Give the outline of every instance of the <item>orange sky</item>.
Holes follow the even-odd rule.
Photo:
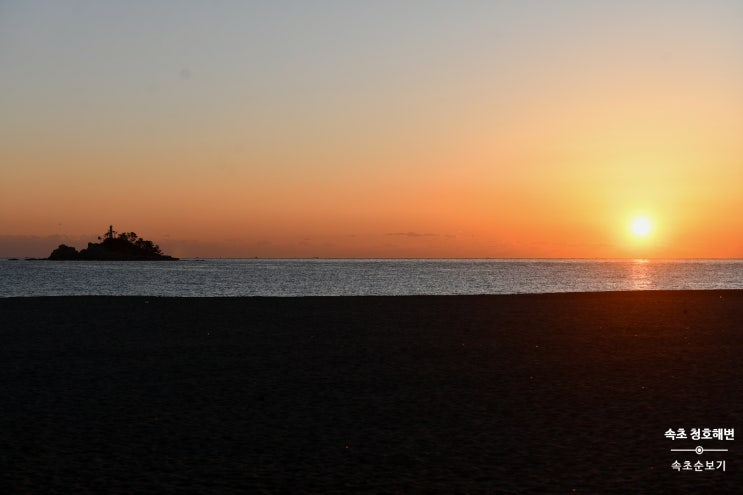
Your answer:
[[[333,2],[312,9],[305,6],[212,6],[154,1],[150,6],[79,4],[75,11],[51,2],[0,6],[0,66],[5,67],[0,83],[0,257],[45,256],[62,241],[81,248],[113,224],[119,231],[134,231],[180,257],[743,257],[743,29],[743,6],[738,2],[594,2],[560,0],[461,6],[413,2],[403,6],[382,2],[374,8]],[[645,238],[633,237],[628,226],[638,214],[652,219],[653,231]]]

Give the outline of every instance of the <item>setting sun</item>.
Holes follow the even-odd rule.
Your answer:
[[[631,226],[631,230],[634,235],[638,237],[646,237],[652,230],[652,225],[649,219],[645,217],[638,217],[633,220]]]

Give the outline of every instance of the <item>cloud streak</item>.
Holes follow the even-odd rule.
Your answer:
[[[407,237],[413,238],[428,237],[438,237],[440,234],[430,233],[420,233],[409,231],[411,232],[403,232],[389,233],[386,235],[390,236]]]

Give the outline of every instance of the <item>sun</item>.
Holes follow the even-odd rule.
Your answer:
[[[631,226],[631,230],[634,235],[638,237],[646,237],[651,233],[652,229],[652,224],[650,220],[646,217],[638,217],[632,220]]]

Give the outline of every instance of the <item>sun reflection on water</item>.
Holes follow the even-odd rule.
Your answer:
[[[634,259],[630,266],[630,270],[629,279],[631,283],[631,290],[646,290],[652,287],[653,283],[652,282],[650,263],[648,259]]]

